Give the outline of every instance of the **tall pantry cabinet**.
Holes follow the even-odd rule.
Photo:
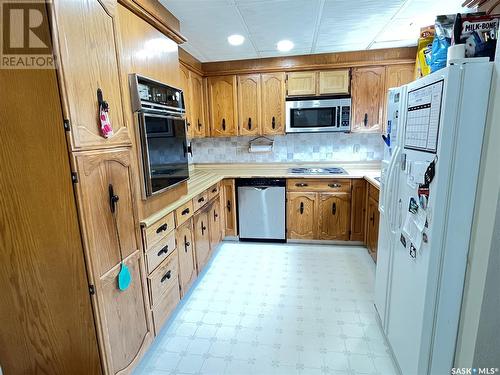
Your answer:
[[[124,108],[124,90],[128,90],[121,82],[120,51],[120,36],[118,32],[117,1],[82,0],[76,1],[61,0],[54,2],[52,14],[52,30],[55,53],[60,62],[59,79],[63,105],[63,114],[67,128],[74,183],[80,220],[91,295],[103,368],[106,374],[129,373],[153,339],[153,331],[146,286],[146,277],[143,253],[140,249],[139,223],[135,190],[135,171],[132,166],[131,124],[127,123]],[[98,90],[102,91],[102,99],[108,103],[113,135],[106,139],[100,134]],[[132,278],[130,286],[124,290],[118,289],[117,276],[123,265],[127,266]]]

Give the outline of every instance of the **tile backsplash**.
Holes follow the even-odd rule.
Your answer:
[[[379,134],[345,133],[306,133],[302,134],[290,134],[271,137],[274,141],[274,148],[272,152],[264,153],[249,153],[249,142],[256,137],[205,138],[192,140],[193,154],[190,162],[197,163],[260,163],[294,162],[363,161],[376,161],[382,159],[383,151],[383,142]]]

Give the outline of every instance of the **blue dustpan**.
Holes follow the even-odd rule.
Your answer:
[[[131,275],[129,269],[122,261],[120,270],[118,276],[118,286],[121,291],[125,291],[129,286],[131,282]]]

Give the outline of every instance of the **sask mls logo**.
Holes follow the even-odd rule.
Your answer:
[[[50,31],[47,13],[47,7],[49,5],[42,1],[33,1],[29,2],[21,1],[10,2],[1,0],[2,41],[0,66],[4,69],[49,69],[55,67],[50,38]]]

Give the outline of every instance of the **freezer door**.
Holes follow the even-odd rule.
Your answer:
[[[239,186],[238,191],[239,234],[241,239],[272,239],[285,240],[285,188],[274,186]]]

